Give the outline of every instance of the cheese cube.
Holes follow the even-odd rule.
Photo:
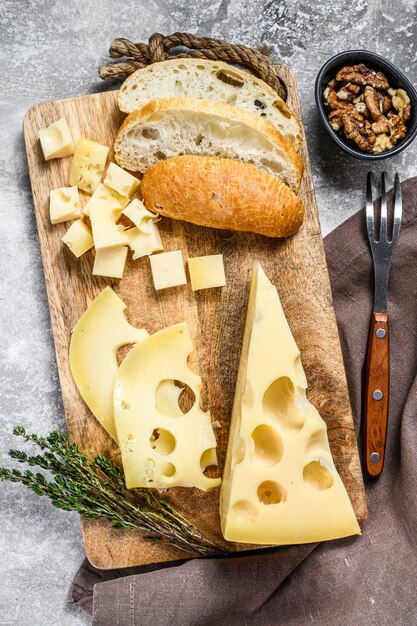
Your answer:
[[[109,164],[104,181],[104,184],[120,194],[127,197],[131,197],[136,190],[138,189],[140,182],[137,178],[112,162]]]
[[[183,259],[181,250],[180,250],[157,254],[149,257],[151,265],[152,275],[155,289],[158,290],[186,284],[187,281],[184,269]]]
[[[76,257],[79,257],[91,248],[93,247],[94,243],[91,231],[83,221],[79,219],[72,224],[62,239],[62,241],[66,244]]]
[[[61,188],[50,191],[50,220],[53,225],[58,223],[76,219],[81,217],[81,212],[77,187],[69,187],[67,188]]]
[[[97,204],[101,204],[102,205],[111,203],[115,207],[120,208],[124,208],[129,203],[129,199],[123,196],[100,182],[93,194],[90,198],[85,206],[83,211],[85,215],[90,216],[91,207]]]
[[[108,277],[122,279],[127,257],[128,249],[125,245],[120,247],[106,248],[96,250],[96,253],[93,268],[93,275],[103,276]]]
[[[94,192],[101,180],[107,160],[109,148],[105,146],[82,137],[78,142],[75,151],[71,166],[69,178],[69,186],[76,186],[80,189],[89,193]]]
[[[71,155],[74,153],[74,147],[71,135],[65,119],[61,118],[44,129],[40,130],[39,137],[45,160],[49,160],[55,158],[59,158]]]
[[[142,231],[151,230],[149,226],[149,222],[155,222],[159,219],[158,215],[148,210],[141,201],[137,198],[136,198],[130,202],[127,207],[123,209],[123,214],[129,218],[133,223],[137,227]]]
[[[136,227],[131,228],[125,231],[125,235],[129,238],[129,245],[133,252],[133,260],[136,260],[144,256],[153,254],[154,252],[158,252],[164,250],[157,224],[150,221],[148,226],[149,230],[145,232]]]
[[[129,238],[123,233],[124,229],[117,227],[116,223],[120,216],[123,208],[119,201],[121,197],[124,202],[128,200],[115,192],[100,184],[95,193],[88,203],[89,214],[91,222],[95,248],[97,249],[122,246],[129,244]]]
[[[188,265],[192,287],[193,291],[209,288],[221,287],[226,285],[223,260],[223,254],[219,254],[217,255],[189,258],[188,261]]]

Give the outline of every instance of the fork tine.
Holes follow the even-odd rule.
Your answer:
[[[397,172],[395,176],[394,193],[394,216],[392,233],[392,237],[391,241],[395,242],[398,237],[401,225],[402,217],[402,196],[399,176]]]
[[[381,207],[380,226],[380,230],[379,241],[387,241],[387,204],[386,189],[385,172],[382,172],[381,177]]]
[[[375,237],[374,226],[374,213],[373,208],[372,185],[372,175],[369,171],[367,176],[366,197],[366,220],[368,235],[370,240],[374,241]]]

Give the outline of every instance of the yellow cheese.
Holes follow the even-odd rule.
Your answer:
[[[158,290],[186,284],[187,281],[184,269],[183,259],[181,250],[180,250],[157,254],[149,257],[151,265],[152,275],[155,289]]]
[[[74,147],[71,135],[65,119],[61,118],[44,129],[40,130],[39,137],[45,160],[49,160],[55,158],[59,158],[71,155],[74,153]]]
[[[101,206],[108,204],[110,204],[116,208],[120,209],[125,207],[129,203],[129,199],[123,196],[100,182],[93,194],[88,201],[85,206],[83,211],[85,215],[90,216],[91,207],[96,205]]]
[[[67,231],[62,240],[76,257],[79,257],[93,247],[94,243],[91,231],[83,221],[79,219],[73,223]]]
[[[129,218],[137,228],[138,227],[141,231],[146,232],[149,228],[150,224],[154,223],[160,219],[158,215],[148,210],[138,198],[134,198],[123,211],[123,214]]]
[[[104,248],[96,250],[95,258],[93,268],[93,275],[103,276],[108,277],[122,279],[127,258],[128,248],[125,246],[118,246],[120,247]]]
[[[104,184],[120,194],[129,198],[133,195],[134,192],[138,189],[140,182],[137,178],[112,162],[109,164],[104,181]]]
[[[61,188],[50,191],[50,220],[52,224],[56,224],[70,220],[74,220],[81,217],[81,212],[78,191],[78,187],[73,187]]]
[[[216,255],[190,258],[188,260],[188,265],[190,276],[191,284],[193,291],[209,288],[221,287],[226,285],[223,260],[223,254]]]
[[[122,213],[123,207],[116,195],[120,197],[117,193],[100,184],[95,193],[88,203],[88,209],[92,227],[95,249],[123,246],[129,244],[129,239],[126,235],[123,229],[118,228],[116,223]]]
[[[157,223],[159,219],[158,215],[147,210],[143,204],[139,199],[135,198],[123,211],[123,215],[127,216],[136,226],[126,231],[126,235],[129,239],[129,244],[134,253],[133,260],[164,250]]]
[[[107,160],[109,148],[105,146],[85,138],[80,138],[77,144],[71,166],[69,177],[69,186],[76,186],[80,189],[89,193],[94,192],[101,180]]]
[[[192,349],[192,343],[188,327],[184,322],[161,330],[134,346],[120,365],[114,387],[114,417],[126,480],[127,488],[149,487],[162,488],[178,486],[191,487],[207,490],[220,484],[220,479],[206,477],[203,472],[208,463],[217,464],[216,453],[216,442],[209,413],[203,412],[200,408],[201,378],[189,369],[187,361]],[[195,396],[195,402],[185,415],[179,408],[177,391],[173,387],[173,381],[179,381],[190,388]],[[172,407],[176,403],[176,412]]]
[[[79,392],[93,414],[113,439],[117,440],[114,424],[113,411],[113,393],[114,383],[118,368],[117,357],[117,351],[124,345],[140,341],[147,337],[148,333],[143,329],[135,328],[128,323],[124,313],[126,306],[110,287],[106,287],[89,306],[75,326],[71,336],[70,349],[70,368]]]
[[[283,545],[316,542],[359,534],[360,530],[348,495],[334,465],[328,441],[326,424],[306,397],[307,384],[298,349],[287,322],[276,290],[257,263],[254,269],[235,398],[233,408],[228,449],[220,500],[220,510],[223,535],[227,540],[245,543]]]

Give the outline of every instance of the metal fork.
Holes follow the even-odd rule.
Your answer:
[[[385,172],[381,176],[381,192],[379,237],[375,233],[375,216],[372,193],[372,177],[369,171],[367,179],[366,202],[366,221],[369,240],[373,259],[375,283],[374,292],[374,302],[369,337],[366,370],[366,391],[364,407],[364,456],[366,470],[369,476],[376,477],[380,475],[383,469],[386,443],[389,394],[390,363],[389,358],[389,328],[387,310],[387,300],[389,276],[393,252],[399,236],[402,217],[402,200],[399,174],[395,174],[394,195],[394,210],[391,239],[388,237],[387,199],[386,195]]]

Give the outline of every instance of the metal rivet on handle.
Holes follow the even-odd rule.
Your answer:
[[[379,463],[380,459],[380,457],[379,453],[375,452],[374,452],[370,454],[370,461],[375,464]]]
[[[382,398],[384,397],[382,391],[378,389],[379,390],[375,390],[372,395],[373,399],[378,401],[383,399]]]
[[[386,336],[386,332],[384,328],[378,328],[376,331],[376,335],[377,337],[382,339],[383,338]]]

